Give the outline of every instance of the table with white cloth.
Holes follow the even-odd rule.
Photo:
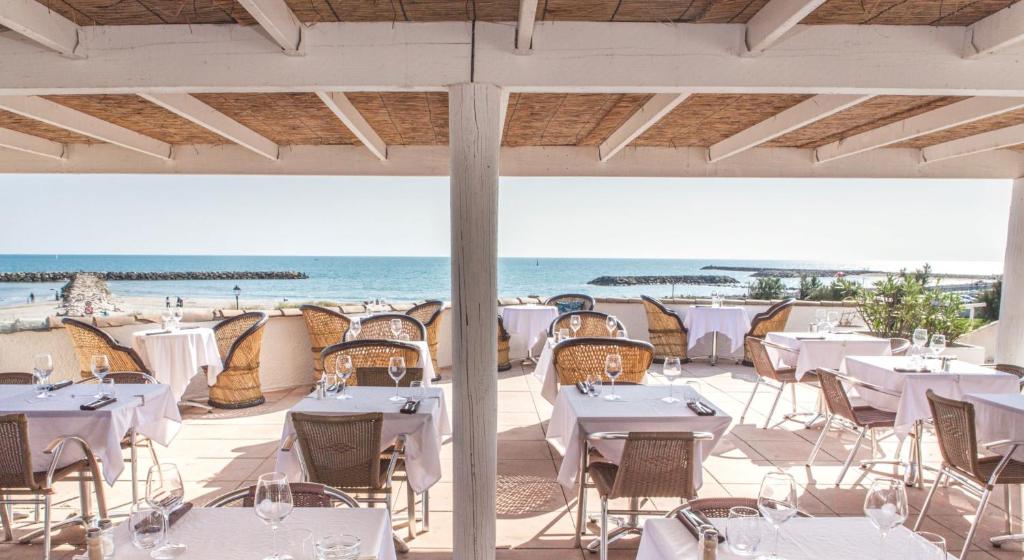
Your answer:
[[[132,345],[154,377],[161,383],[168,385],[175,399],[180,401],[191,379],[205,366],[207,370],[207,386],[213,386],[223,369],[214,330],[204,327],[189,327],[173,330],[150,329],[134,332],[132,338]]]
[[[103,478],[112,485],[125,467],[121,442],[131,429],[161,445],[168,446],[181,427],[181,418],[176,402],[166,384],[117,384],[112,387],[117,402],[94,411],[80,411],[80,405],[95,401],[98,384],[81,384],[57,389],[50,398],[37,398],[33,387],[21,385],[0,386],[0,414],[23,414],[27,416],[33,465],[39,466],[38,470],[45,470],[52,457],[44,453],[44,449],[54,440],[63,436],[76,436],[82,438],[101,462]],[[67,446],[61,458],[61,467],[83,458],[76,446]]]
[[[730,340],[729,350],[730,354],[742,348],[746,334],[751,328],[750,320],[745,309],[737,306],[714,307],[710,306],[692,306],[685,312],[684,325],[688,331],[688,347],[693,348],[697,341],[708,334],[713,334],[711,359],[712,365],[717,361],[718,345],[718,335],[722,334]]]
[[[1017,393],[969,393],[964,396],[964,400],[974,405],[975,413],[975,427],[980,449],[986,443],[1004,440],[1013,441],[1024,441],[1024,395]],[[1018,448],[1013,458],[1024,462],[1024,446]],[[1002,447],[991,450],[1001,454],[1008,451],[1009,447]]]
[[[548,337],[534,369],[533,375],[541,384],[541,396],[550,403],[554,404],[558,395],[559,383],[557,372],[554,362],[554,338]],[[642,380],[643,384],[647,382],[648,377],[646,374]]]
[[[253,508],[228,507],[224,508],[193,508],[171,527],[168,538],[173,542],[183,544],[188,548],[181,558],[229,560],[248,560],[262,558],[271,554],[273,538],[268,525],[255,515]],[[283,549],[285,543],[284,532],[290,529],[309,529],[315,541],[325,536],[348,534],[360,538],[360,560],[396,560],[396,553],[391,534],[391,525],[386,510],[367,508],[329,508],[295,507],[281,524],[279,543]],[[132,544],[128,522],[122,522],[114,531],[115,552],[117,560],[150,560],[149,551],[140,550]]]
[[[798,380],[807,372],[819,368],[838,369],[846,356],[886,356],[892,354],[889,340],[856,333],[768,332],[765,341],[790,348],[797,353],[796,362],[791,364],[790,355],[775,352],[773,348],[768,348],[769,355],[776,364],[796,368],[796,376]]]
[[[389,400],[394,394],[394,387],[351,387],[345,391],[354,398],[341,400],[331,395],[321,400],[311,397],[305,397],[289,410],[282,433],[282,442],[295,433],[291,418],[292,413],[335,415],[347,415],[383,412],[383,421],[380,446],[381,452],[393,445],[400,435],[405,435],[405,466],[410,486],[419,494],[428,489],[440,479],[442,474],[440,456],[443,436],[451,433],[451,427],[445,404],[443,391],[437,387],[425,389],[426,398],[422,400],[416,414],[405,414],[398,412],[405,402],[394,402]],[[302,471],[297,446],[292,446],[291,451],[278,450],[276,470],[285,473],[291,481],[301,481]],[[399,395],[408,397],[418,394],[415,388],[399,388]]]
[[[547,336],[547,331],[551,324],[559,315],[557,307],[553,306],[533,304],[508,306],[501,309],[502,319],[505,329],[513,336],[517,336],[524,341],[528,358],[532,359],[532,349],[541,339]]]
[[[786,560],[863,560],[867,558],[891,560],[913,559],[919,557],[909,551],[910,544],[924,544],[909,529],[901,525],[892,529],[886,537],[884,552],[880,557],[878,553],[881,543],[880,533],[867,517],[829,517],[801,518],[791,519],[782,525],[779,541],[779,557]],[[676,518],[647,519],[644,525],[644,533],[637,551],[636,560],[692,560],[699,557],[697,541]],[[756,553],[763,555],[771,551],[774,539],[772,530],[765,521],[761,534],[761,540]],[[721,543],[717,550],[719,560],[738,560],[751,558],[731,554],[727,543]],[[726,534],[727,519],[711,519],[712,523],[719,529],[721,534]]]
[[[563,457],[557,479],[565,487],[571,490],[576,482],[582,458],[582,446],[587,434],[610,431],[615,432],[645,431],[656,432],[710,432],[715,438],[709,442],[699,442],[698,463],[695,467],[695,487],[700,488],[702,481],[700,461],[708,457],[729,426],[732,418],[689,386],[674,387],[675,396],[683,402],[667,403],[659,400],[669,394],[669,387],[664,385],[617,385],[614,390],[623,399],[610,402],[602,397],[610,391],[610,384],[604,384],[602,396],[593,397],[580,393],[576,387],[564,387],[559,391],[548,427],[547,440]],[[624,446],[624,441],[592,441],[591,443],[608,461],[619,463]],[[717,412],[715,416],[699,416],[687,407],[686,400],[699,399]]]

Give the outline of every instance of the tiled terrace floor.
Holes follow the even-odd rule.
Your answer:
[[[840,488],[832,485],[853,437],[830,436],[813,470],[804,466],[818,432],[790,422],[771,430],[758,429],[771,403],[771,395],[762,390],[744,424],[738,424],[739,415],[751,388],[752,370],[738,365],[694,363],[686,366],[689,376],[699,379],[703,395],[735,418],[731,429],[706,462],[701,496],[755,496],[762,474],[780,470],[791,473],[801,486],[800,507],[815,516],[860,515],[866,487],[875,478],[892,472],[890,466],[871,473],[853,468]],[[526,366],[501,374],[499,383],[498,510],[497,530],[498,558],[532,560],[597,558],[573,547],[575,497],[554,481],[560,457],[550,449],[543,437],[552,406],[540,397],[538,384]],[[254,482],[259,474],[271,471],[285,413],[306,392],[300,389],[269,394],[267,404],[246,411],[205,413],[187,408],[185,426],[169,449],[160,449],[161,461],[177,462],[186,478],[187,499],[201,504],[222,493]],[[409,558],[420,560],[450,558],[452,536],[452,448],[450,440],[443,449],[444,476],[431,491],[431,530],[410,542]],[[945,535],[952,552],[959,553],[977,501],[954,487],[940,491],[924,528]],[[1019,544],[998,551],[987,544],[988,537],[1001,532],[1003,500],[1000,492],[984,519],[971,558],[1024,558]],[[120,482],[106,493],[115,513],[124,512],[130,499],[130,480],[127,468]],[[59,550],[55,558],[69,558],[84,538],[80,529],[69,529],[54,537]],[[41,546],[0,545],[0,558],[41,558]],[[615,543],[611,558],[632,559],[639,541],[635,538]],[[913,521],[926,493],[924,489],[909,489]],[[70,487],[60,493],[68,509],[54,516],[58,520],[70,512],[77,500]],[[802,387],[799,399],[803,408],[813,407],[815,393]],[[396,518],[404,515],[404,490],[396,492]],[[938,457],[934,444],[926,446],[925,456],[934,465]],[[16,536],[32,526],[27,519],[17,522]],[[891,438],[881,444],[891,452],[895,445]],[[788,393],[779,408],[789,410]],[[444,389],[450,393],[451,386],[446,379]],[[666,510],[675,504],[660,503]]]

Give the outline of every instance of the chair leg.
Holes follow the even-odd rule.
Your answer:
[[[5,504],[0,505],[0,523],[2,523],[5,537],[4,541],[10,541],[13,539],[13,535],[11,525],[11,517],[9,514],[9,504],[3,503]],[[0,500],[3,500],[4,496],[0,495]]]
[[[430,512],[429,497],[430,497],[428,489],[422,493],[421,506],[422,504],[422,513],[421,530],[425,532],[429,531],[429,518]]]
[[[600,543],[599,556],[600,560],[607,560],[608,554],[608,502],[606,497],[601,497],[601,504],[600,537]]]
[[[807,464],[808,468],[812,466],[827,434],[827,433],[831,426],[832,420],[832,415],[827,416],[820,435],[816,442],[808,459]]]
[[[740,424],[744,423],[745,416],[753,401],[761,381],[761,378],[758,376],[755,380],[755,384],[753,388],[750,396],[744,408],[739,421]]]
[[[1009,483],[1004,486],[1005,523],[1006,527],[1006,534],[1013,534],[1012,527],[1012,506],[1011,489]]]
[[[131,479],[132,488],[131,489],[132,495],[132,503],[134,504],[138,502],[138,448],[136,435],[134,429],[129,430],[130,444]]]
[[[964,560],[967,556],[975,534],[979,525],[984,511],[991,494],[991,490],[987,488],[982,494],[977,510],[975,518],[971,525],[965,540],[963,549],[960,556],[960,560]]]
[[[775,399],[762,427],[762,429],[766,429],[769,427],[770,421],[781,398],[784,391],[784,386],[780,386],[777,394]]]
[[[575,544],[577,548],[581,547],[581,535],[586,534],[586,521],[585,517],[586,513],[586,497],[585,474],[580,478],[579,485],[579,494],[577,502],[577,529],[575,537]]]
[[[797,393],[796,389],[797,385],[796,383],[791,383],[790,386],[791,387],[792,413],[795,415],[797,412]]]
[[[918,517],[913,527],[913,531],[917,532],[929,508],[934,495],[941,484],[943,479],[946,475],[945,467],[939,469],[939,471],[933,484],[927,495]]]
[[[860,448],[864,438],[867,433],[867,428],[862,428],[856,442],[850,452],[844,464],[843,468],[836,481],[834,486],[839,486],[846,474],[856,454]]]
[[[44,498],[43,544],[44,554],[44,560],[49,560],[51,553],[51,544],[52,540],[51,529],[51,496],[47,494]]]
[[[407,493],[408,535],[410,539],[415,538],[416,534],[416,515],[415,498],[416,498],[414,490],[413,490],[406,480]]]

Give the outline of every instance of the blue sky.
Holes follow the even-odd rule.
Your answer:
[[[943,180],[504,178],[502,184],[498,250],[502,256],[795,259],[829,260],[1002,261],[1011,182]],[[0,253],[383,255],[447,255],[449,251],[448,178],[346,177],[274,177],[129,175],[3,175],[0,194],[6,208]]]

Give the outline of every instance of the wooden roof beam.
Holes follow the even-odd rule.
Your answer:
[[[271,160],[278,159],[280,149],[277,144],[194,97],[188,94],[176,93],[166,94],[140,94],[141,97],[202,127]]]
[[[967,36],[964,57],[971,59],[983,57],[1024,42],[1024,3],[1018,2],[967,27]]]
[[[606,139],[599,145],[599,160],[605,163],[689,97],[689,93],[679,94],[674,93],[670,94],[656,94],[649,100]]]
[[[815,158],[818,163],[846,157],[958,126],[1018,109],[1024,108],[1024,97],[974,97],[852,136],[818,147],[815,151]]]
[[[930,146],[921,149],[921,162],[929,163],[967,156],[1018,145],[1024,144],[1024,124],[1020,124],[986,132]]]
[[[318,96],[324,103],[376,158],[382,161],[387,161],[388,146],[354,106],[343,92],[317,92]]]
[[[870,99],[872,95],[816,95],[774,116],[713,145],[708,149],[708,161],[716,162],[756,146],[830,116],[850,107]]]
[[[747,55],[752,56],[760,55],[772,46],[809,14],[823,4],[826,0],[772,0],[752,17],[746,25],[745,36]]]
[[[63,144],[35,136],[4,128],[0,128],[0,147],[16,150],[22,152],[58,160],[63,159],[66,148]]]
[[[523,54],[529,54],[533,47],[532,43],[536,20],[536,16],[538,5],[538,0],[520,0],[519,7],[519,13],[516,31],[516,39],[515,48],[516,52]]]
[[[303,25],[283,0],[237,0],[282,49],[286,55],[302,55]]]
[[[166,160],[171,159],[171,145],[108,122],[37,96],[0,96],[0,109],[100,140],[151,156]]]
[[[48,8],[35,0],[6,0],[0,4],[0,24],[23,36],[65,56],[75,58],[82,58],[75,53],[79,45],[79,26]]]

